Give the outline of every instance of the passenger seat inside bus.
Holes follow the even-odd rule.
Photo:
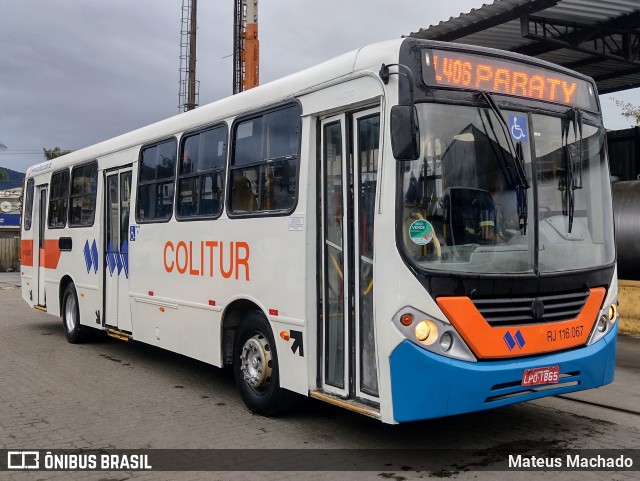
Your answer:
[[[232,202],[232,207],[233,211],[249,211],[249,212],[257,210],[257,205],[256,198],[251,189],[250,181],[245,176],[240,176],[238,177],[234,177],[233,183]]]

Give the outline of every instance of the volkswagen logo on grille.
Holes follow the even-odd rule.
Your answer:
[[[535,298],[532,303],[531,308],[531,313],[534,319],[539,320],[543,318],[545,310],[545,308],[544,304],[542,300],[538,298]]]

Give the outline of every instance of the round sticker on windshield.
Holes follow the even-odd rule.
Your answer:
[[[409,236],[412,242],[418,245],[425,245],[429,243],[433,238],[434,234],[434,230],[432,225],[428,221],[421,219],[415,221],[410,225],[409,232]]]

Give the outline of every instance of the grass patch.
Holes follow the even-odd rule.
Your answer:
[[[619,318],[619,330],[623,333],[635,335],[640,335],[640,281],[631,281],[619,280],[619,286],[618,299],[620,320]]]

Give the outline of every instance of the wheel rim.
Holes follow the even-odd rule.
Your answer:
[[[74,296],[71,295],[67,297],[67,299],[65,306],[65,322],[68,332],[72,332],[75,327],[77,322],[76,317],[76,301]]]
[[[256,334],[245,342],[240,358],[241,362],[240,368],[243,374],[244,381],[254,390],[261,392],[268,388],[271,380],[272,367],[272,358],[270,348],[266,338],[261,334]]]

